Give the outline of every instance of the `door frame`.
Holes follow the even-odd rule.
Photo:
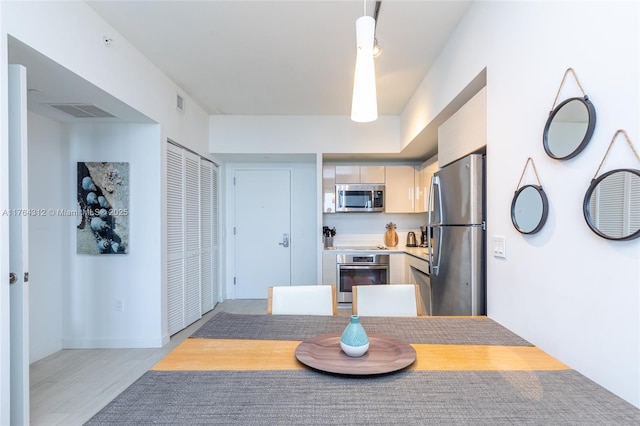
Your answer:
[[[235,299],[235,293],[234,278],[236,275],[236,262],[235,255],[236,251],[235,240],[233,234],[235,211],[235,193],[234,178],[236,171],[241,170],[273,171],[277,170],[290,172],[290,184],[293,184],[294,172],[294,168],[281,164],[275,164],[267,163],[263,164],[249,163],[232,163],[225,166],[225,190],[226,218],[224,226],[223,236],[226,236],[224,244],[226,248],[225,258],[223,260],[225,267],[222,282],[223,299]],[[292,230],[293,212],[293,199],[290,186],[290,217],[289,229]],[[290,237],[290,253],[295,246],[295,237],[291,230]],[[289,270],[290,278],[292,275],[292,265],[290,261]]]
[[[2,105],[7,109],[2,115],[3,128],[8,130],[2,132],[2,156],[3,184],[0,188],[2,208],[0,212],[2,231],[0,243],[0,268],[3,278],[0,293],[0,312],[2,323],[0,330],[0,368],[3,378],[0,390],[0,424],[28,424],[30,420],[29,357],[29,337],[28,230],[29,215],[28,204],[28,169],[27,154],[28,150],[27,129],[27,69],[20,65],[7,65],[3,86],[8,89],[6,96],[2,96]],[[9,272],[15,273],[17,279],[14,284],[9,284]]]
[[[10,271],[9,264],[9,220],[8,216],[0,214],[0,339],[0,376],[4,380],[0,380],[0,424],[10,424],[10,382],[4,378],[9,377],[10,373],[10,315],[9,310],[10,304],[9,275]],[[9,208],[9,187],[8,178],[9,174],[8,125],[8,95],[6,91],[8,87],[8,72],[7,39],[6,34],[0,34],[0,213]]]

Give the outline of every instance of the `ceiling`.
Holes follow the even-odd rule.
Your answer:
[[[176,1],[89,1],[89,6],[115,29],[114,34],[104,34],[115,45],[128,41],[170,78],[209,114],[256,115],[350,115],[353,74],[355,63],[355,20],[364,14],[374,16],[375,1],[329,0],[248,1],[240,0]],[[383,0],[379,12],[375,36],[383,51],[375,60],[379,115],[399,115],[406,105],[469,7],[471,1]],[[19,41],[9,37],[9,62],[25,64],[28,71],[28,109],[61,122],[152,122],[147,117]],[[434,124],[415,139],[423,139],[404,152],[383,157],[394,159],[418,159],[433,155],[437,147]],[[92,103],[117,117],[113,118],[76,118],[50,107],[51,103]],[[361,159],[377,159],[376,155],[363,154]],[[343,158],[338,154],[328,158],[339,161]],[[443,111],[437,121],[451,112]]]
[[[373,17],[375,1],[330,0],[314,1],[299,0],[275,1],[91,1],[87,3],[120,34],[105,34],[117,44],[122,36],[165,73],[210,114],[255,115],[350,115],[353,74],[355,63],[355,20],[365,13]],[[376,37],[383,50],[375,62],[376,68],[379,115],[399,115],[469,7],[470,1],[420,1],[384,0],[379,10]]]

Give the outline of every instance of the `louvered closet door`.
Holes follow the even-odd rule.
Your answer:
[[[190,152],[185,152],[184,156],[185,178],[185,259],[185,325],[188,325],[201,318],[201,300],[200,269],[201,265],[200,254],[201,247],[200,236],[201,229],[200,216],[200,157]]]
[[[212,274],[213,278],[213,285],[214,307],[217,300],[217,296],[219,291],[219,280],[220,272],[219,261],[220,257],[219,252],[219,236],[218,232],[219,228],[219,210],[220,212],[219,203],[219,167],[214,164],[212,178],[212,212],[213,216],[212,235],[212,246],[213,268]]]
[[[212,189],[213,163],[204,159],[200,159],[200,208],[201,230],[200,234],[201,242],[201,256],[200,260],[201,264],[200,268],[201,278],[201,311],[203,314],[213,309],[215,303],[213,287],[213,260],[212,256],[213,218],[213,194]]]
[[[171,335],[185,328],[184,315],[184,193],[184,184],[183,149],[167,143],[167,292],[168,320],[168,331]]]

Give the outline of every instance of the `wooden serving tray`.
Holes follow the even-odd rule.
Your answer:
[[[412,364],[416,358],[416,351],[410,344],[389,336],[381,335],[368,335],[370,345],[366,354],[360,357],[350,357],[341,350],[340,344],[341,334],[323,334],[311,338],[299,344],[295,352],[296,357],[301,363],[318,370],[332,373],[350,375],[368,375],[388,373],[402,369]]]

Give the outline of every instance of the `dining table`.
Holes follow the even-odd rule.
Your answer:
[[[349,322],[349,316],[262,315],[219,312],[87,422],[88,425],[127,424],[312,425],[529,425],[627,425],[640,425],[640,410],[499,324],[487,317],[360,317],[360,321],[371,340],[384,342],[388,358],[380,363],[380,347],[371,346],[363,357],[348,357],[340,350],[339,337]],[[401,355],[406,358],[396,366],[384,368],[386,362],[395,363]],[[369,368],[376,358],[383,371]],[[325,367],[338,361],[341,367],[337,370]]]

